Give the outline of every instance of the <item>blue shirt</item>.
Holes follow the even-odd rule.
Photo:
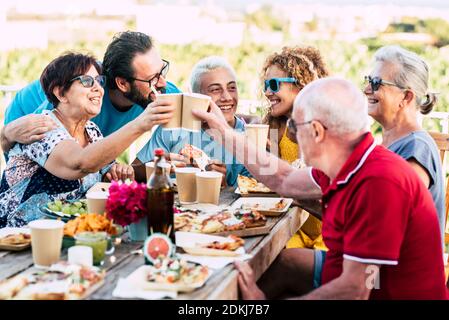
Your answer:
[[[49,110],[53,109],[53,105],[48,101],[38,79],[21,90],[16,94],[14,99],[6,109],[4,123],[5,125],[14,120],[28,114],[35,113],[40,114],[44,110]],[[91,120],[100,128],[103,136],[107,136],[119,129],[124,125],[133,120],[142,113],[144,109],[135,103],[128,111],[119,111],[113,106],[109,96],[109,90],[105,87],[105,93],[103,97],[102,107],[100,113]],[[167,81],[166,93],[177,93],[181,91],[173,84]]]
[[[431,136],[425,131],[415,131],[391,144],[388,149],[399,155],[406,160],[413,159],[417,161],[427,172],[430,178],[429,189],[437,210],[442,238],[444,241],[444,230],[446,217],[445,212],[445,197],[444,182],[441,163],[437,145]]]
[[[212,137],[203,130],[196,132],[194,132],[182,129],[166,130],[159,126],[155,131],[150,139],[137,155],[137,158],[143,163],[145,163],[153,160],[154,156],[154,150],[161,147],[165,152],[178,153],[186,144],[190,144],[203,150],[210,158],[219,160],[226,165],[226,181],[228,185],[232,186],[236,185],[238,174],[249,176],[251,175],[246,168],[235,159],[233,155],[226,151],[226,150],[223,146],[212,139]],[[244,131],[244,124],[242,120],[235,118],[236,120],[234,129],[241,132]]]

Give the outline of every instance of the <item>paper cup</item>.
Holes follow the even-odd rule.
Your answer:
[[[59,261],[62,244],[64,223],[59,220],[54,220],[44,219],[42,220],[37,220],[33,221],[28,224],[31,232],[31,236],[32,254],[35,267],[40,268],[46,268]]]
[[[86,194],[87,204],[88,213],[94,213],[103,214],[105,211],[106,202],[108,198],[109,194],[108,192],[100,191],[93,191]]]
[[[245,127],[245,134],[251,142],[255,143],[255,144],[258,150],[259,149],[266,150],[267,142],[268,137],[269,125],[263,124],[246,124]]]
[[[151,176],[154,171],[154,161],[149,162],[145,163],[146,173],[147,182],[148,182]],[[166,162],[163,166],[167,171],[169,173],[170,173],[171,165],[170,163]]]
[[[181,126],[182,114],[183,94],[181,93],[176,93],[174,94],[166,94],[158,95],[156,99],[156,101],[170,101],[174,104],[175,108],[174,112],[173,117],[167,124],[163,125],[163,128],[169,129],[180,128]]]
[[[211,98],[209,96],[200,94],[192,93],[187,94],[186,92],[183,96],[182,121],[182,127],[187,130],[196,131],[201,131],[201,120],[192,114],[192,110],[200,110],[207,111],[208,109]]]
[[[196,173],[197,199],[198,203],[209,203],[217,205],[219,204],[219,200],[221,185],[223,174],[217,172],[210,171],[206,172],[202,172]]]
[[[196,178],[196,173],[202,172],[199,168],[188,167],[184,168],[175,168],[176,179],[178,192],[179,202],[187,204],[196,202],[197,197]]]
[[[70,247],[68,250],[68,262],[72,264],[76,264],[91,267],[93,264],[93,252],[91,247],[87,246],[84,246],[77,245]]]

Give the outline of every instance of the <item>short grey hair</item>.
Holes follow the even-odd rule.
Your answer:
[[[304,87],[295,99],[295,108],[300,108],[304,116],[304,121],[318,120],[323,123],[333,135],[342,135],[351,134],[357,132],[365,132],[369,131],[369,122],[367,98],[360,89],[347,80],[337,77],[328,77],[313,81]]]
[[[203,74],[219,68],[223,68],[227,70],[231,73],[234,78],[236,78],[236,74],[233,68],[225,58],[218,56],[209,56],[204,58],[197,62],[193,69],[191,73],[190,80],[190,84],[192,92],[199,93],[201,88],[201,77]]]
[[[398,68],[392,72],[393,76],[392,82],[405,88],[408,88],[414,92],[417,97],[416,102],[421,113],[426,114],[430,112],[437,100],[436,94],[428,92],[429,68],[426,62],[419,56],[415,53],[396,45],[388,45],[390,46],[385,46],[376,51],[374,58],[376,62],[383,62],[390,63],[396,66]]]

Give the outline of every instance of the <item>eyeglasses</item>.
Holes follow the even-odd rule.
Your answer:
[[[161,76],[165,78],[169,70],[169,62],[163,59],[162,60],[164,64],[160,72],[148,80],[139,79],[131,77],[130,80],[139,81],[148,83],[148,84],[150,88],[156,86],[157,82],[158,83]]]
[[[72,82],[79,79],[84,88],[89,88],[93,87],[95,81],[102,87],[104,87],[106,82],[106,76],[102,75],[99,75],[95,77],[95,78],[89,75],[80,75],[70,80],[70,82]]]
[[[303,125],[309,124],[313,122],[314,121],[320,122],[320,123],[326,131],[328,129],[326,126],[319,121],[317,120],[312,120],[300,123],[296,123],[292,118],[288,118],[287,123],[287,127],[290,132],[291,133],[296,136],[297,131],[297,127]]]
[[[288,77],[290,78],[272,78],[264,81],[264,92],[266,92],[269,87],[271,91],[271,92],[275,93],[279,91],[280,89],[280,83],[283,82],[291,83],[295,83],[298,81],[294,78]]]
[[[396,84],[395,83],[384,80],[382,78],[378,77],[365,76],[364,78],[365,80],[365,84],[369,83],[371,86],[372,92],[374,92],[378,90],[381,85],[388,85],[397,87],[403,90],[405,90],[409,89]]]

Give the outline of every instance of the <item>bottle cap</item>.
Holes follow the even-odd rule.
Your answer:
[[[164,154],[164,150],[160,148],[157,149],[156,148],[154,152],[155,156],[163,156]]]

